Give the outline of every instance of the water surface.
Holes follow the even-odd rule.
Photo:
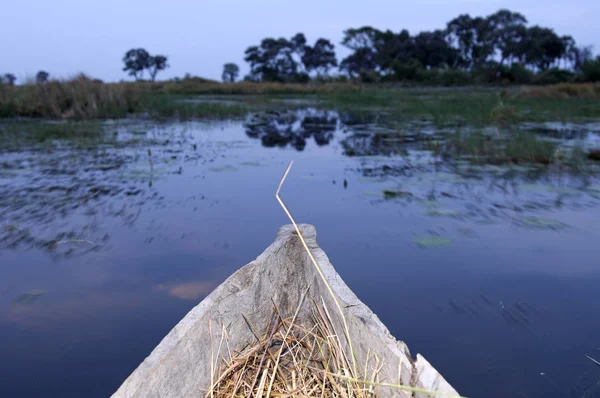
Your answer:
[[[468,396],[505,397],[600,396],[600,369],[584,356],[600,357],[600,306],[599,293],[600,183],[595,165],[576,175],[561,167],[521,165],[473,165],[465,161],[448,162],[430,153],[423,137],[443,135],[444,130],[424,122],[409,122],[400,136],[377,118],[356,120],[348,114],[307,109],[296,111],[273,111],[225,122],[148,123],[134,120],[104,124],[102,133],[82,140],[62,139],[3,141],[0,157],[0,367],[0,396],[106,396],[113,392],[183,316],[233,272],[260,254],[287,220],[273,195],[288,161],[296,162],[281,194],[298,221],[316,225],[319,243],[348,285],[414,353],[422,353],[460,393]],[[551,124],[522,126],[566,145],[598,143],[598,124],[567,125]]]

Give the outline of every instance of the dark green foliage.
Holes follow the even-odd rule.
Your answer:
[[[228,82],[232,83],[236,81],[239,74],[239,66],[234,63],[227,63],[223,66],[223,70],[222,77],[223,82]]]
[[[311,72],[326,73],[331,68],[337,65],[333,44],[328,40],[321,38],[317,40],[314,46],[308,45],[304,34],[298,33],[289,40],[282,38],[277,39],[269,38],[263,39],[259,46],[250,46],[245,53],[245,60],[250,64],[251,70],[250,74],[243,79],[247,81],[278,82],[288,82],[305,83],[309,81]]]
[[[36,82],[39,83],[45,83],[48,79],[49,77],[49,73],[45,71],[41,70],[42,71],[38,71],[36,75]]]
[[[594,60],[590,60],[586,61],[583,65],[583,74],[585,81],[596,82],[600,82],[600,55]]]
[[[136,80],[140,80],[143,76],[143,72],[147,67],[149,63],[150,55],[145,49],[139,48],[137,49],[131,49],[124,55],[123,60],[124,65],[123,70],[129,74],[127,75],[133,76]]]
[[[562,69],[556,68],[551,68],[546,70],[542,71],[534,76],[531,83],[545,85],[552,84],[565,83],[573,81],[574,77],[574,73],[570,71]]]
[[[148,60],[148,64],[147,68],[149,72],[152,81],[155,81],[156,75],[158,72],[165,69],[170,66],[167,63],[167,57],[163,55],[157,55],[155,56],[151,56]]]
[[[510,83],[523,84],[527,84],[532,82],[534,75],[534,73],[521,64],[517,63],[512,63],[509,68],[505,70],[503,75]]]
[[[369,83],[396,81],[443,85],[490,84],[549,84],[565,82],[598,81],[598,67],[593,59],[590,47],[577,46],[572,36],[560,36],[552,29],[536,25],[527,27],[528,21],[524,15],[505,9],[501,9],[485,17],[462,14],[448,22],[444,30],[422,31],[413,36],[405,29],[395,32],[389,30],[383,31],[371,26],[345,29],[341,44],[353,51],[339,63],[339,68],[347,77]],[[264,39],[260,46],[250,47],[246,52],[246,60],[251,64],[252,72],[245,80],[254,81],[303,82],[307,77],[301,73],[323,72],[337,65],[333,45],[325,39],[319,39],[314,47],[309,46],[303,34],[299,33],[291,39]]]
[[[166,56],[162,55],[151,56],[146,50],[142,48],[131,49],[124,55],[123,60],[124,65],[123,70],[136,79],[134,80],[142,80],[144,71],[147,70],[152,81],[154,81],[158,72],[169,67]]]
[[[0,77],[0,83],[2,83],[6,84],[12,87],[17,79],[16,76],[10,73],[6,73],[3,77]]]
[[[302,62],[307,72],[315,71],[326,74],[330,68],[337,66],[337,61],[334,50],[334,45],[327,39],[320,38],[316,42],[314,46],[305,46],[303,55],[302,56]]]

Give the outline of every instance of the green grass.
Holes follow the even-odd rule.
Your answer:
[[[80,75],[73,79],[18,86],[0,85],[0,117],[27,117],[78,120],[117,118],[142,114],[158,118],[182,118],[229,117],[243,115],[250,106],[273,106],[280,98],[314,98],[319,106],[352,112],[354,116],[368,118],[367,114],[376,112],[380,118],[394,123],[419,120],[431,121],[437,124],[510,124],[525,121],[565,121],[600,117],[600,89],[595,85],[559,85],[546,88],[505,90],[498,88],[471,88],[467,89],[425,88],[411,89],[396,85],[368,85],[353,83],[312,83],[308,84],[256,83],[245,82],[224,84],[193,78],[167,82],[105,83]],[[215,95],[235,97],[234,104],[214,102],[185,102],[196,95]]]
[[[419,119],[431,121],[437,124],[457,123],[474,124],[503,124],[527,121],[562,121],[587,118],[600,118],[600,98],[570,97],[531,97],[508,93],[497,89],[463,89],[459,90],[437,89],[409,89],[367,87],[357,92],[339,91],[317,95],[324,105],[350,110],[375,111],[385,114],[389,120],[404,121]]]
[[[434,151],[446,158],[463,158],[476,163],[500,164],[519,163],[549,164],[558,161],[556,157],[556,144],[542,139],[531,132],[516,131],[499,137],[487,135],[481,132],[467,132],[457,131],[442,143],[433,146]]]
[[[242,103],[233,105],[210,102],[186,102],[186,97],[160,94],[152,94],[145,97],[143,109],[152,118],[158,119],[163,118],[177,118],[181,119],[198,118],[208,118],[219,119],[243,116],[249,111],[250,107]]]

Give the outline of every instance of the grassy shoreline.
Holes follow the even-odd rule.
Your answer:
[[[392,120],[425,119],[440,123],[451,122],[506,124],[528,121],[562,121],[586,118],[600,118],[600,84],[563,84],[541,87],[526,86],[506,88],[492,87],[450,88],[408,88],[395,84],[364,85],[353,83],[293,84],[244,82],[223,84],[219,83],[186,81],[121,83],[102,83],[82,75],[70,80],[15,86],[0,85],[0,118],[26,117],[30,118],[75,120],[114,119],[137,115],[153,118],[225,118],[245,115],[251,108],[270,106],[295,106],[278,102],[282,98],[309,98],[315,100],[316,106],[363,112],[380,112]],[[197,96],[232,96],[232,101],[201,101]]]

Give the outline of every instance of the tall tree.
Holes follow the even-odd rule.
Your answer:
[[[158,72],[163,70],[169,67],[167,61],[167,57],[163,55],[158,55],[154,56],[150,56],[147,61],[147,67],[151,80],[154,82]]]
[[[445,39],[445,32],[441,30],[437,30],[432,32],[422,32],[414,37],[414,59],[418,60],[424,68],[443,68],[456,65],[459,57],[458,51],[450,46]]]
[[[460,64],[464,67],[469,69],[477,65],[484,64],[494,52],[494,48],[489,21],[487,19],[479,17],[472,18],[469,14],[462,14],[448,22],[446,29],[446,38],[451,45],[458,49],[460,57]]]
[[[294,58],[294,54],[297,54],[297,45],[284,38],[275,39],[273,38],[267,38],[262,40],[260,46],[252,46],[247,49],[245,53],[245,60],[251,65],[250,78],[254,80],[269,81],[278,81],[282,82],[289,81],[293,81],[298,79],[299,62]]]
[[[535,67],[541,70],[546,70],[555,62],[563,57],[566,52],[566,44],[551,28],[544,28],[536,25],[527,29],[527,33],[524,40],[521,44],[521,52],[524,56],[526,63]]]
[[[381,33],[379,30],[374,28],[370,26],[365,26],[355,29],[356,28],[351,28],[344,31],[344,36],[342,40],[341,44],[352,50],[366,49],[364,48],[374,49],[378,38]]]
[[[223,67],[222,78],[223,82],[231,82],[231,83],[235,82],[239,74],[239,66],[234,63],[226,63]]]
[[[302,58],[302,62],[306,71],[310,72],[315,71],[319,73],[326,73],[331,68],[337,66],[337,60],[335,55],[334,46],[329,40],[320,37],[316,42],[314,46],[305,46]]]
[[[124,65],[123,70],[127,72],[130,76],[134,76],[135,80],[140,80],[143,76],[143,72],[149,67],[150,63],[150,54],[146,50],[142,48],[136,49],[131,49],[124,55],[123,60]]]
[[[569,59],[571,62],[573,70],[580,73],[583,72],[583,68],[585,63],[593,59],[592,47],[590,46],[579,47],[574,45],[567,49]]]
[[[340,69],[348,73],[349,76],[354,77],[358,76],[364,73],[374,71],[377,67],[376,55],[373,49],[364,47],[365,48],[359,48],[350,55],[342,60],[340,64]]]
[[[3,78],[3,81],[7,84],[11,86],[13,86],[15,82],[17,79],[15,75],[10,73],[6,73]]]
[[[37,72],[36,77],[36,82],[39,83],[44,83],[48,80],[49,76],[49,73],[45,71],[41,70]]]
[[[500,54],[500,64],[504,64],[506,60],[510,61],[518,55],[518,51],[519,43],[525,38],[527,20],[523,15],[517,12],[513,12],[506,9],[501,9],[486,18],[489,26],[489,37],[495,50]]]

